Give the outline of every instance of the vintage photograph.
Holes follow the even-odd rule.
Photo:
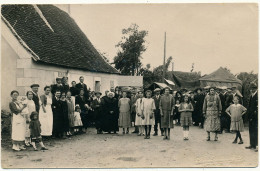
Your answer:
[[[199,168],[242,167],[253,168],[258,167],[258,86],[259,8],[257,3],[169,3],[115,4],[1,4],[1,167],[5,169],[30,168],[188,168]]]

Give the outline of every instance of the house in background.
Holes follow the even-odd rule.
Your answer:
[[[1,107],[8,110],[8,104],[10,101],[10,92],[17,89],[23,97],[29,89],[31,84],[36,83],[40,85],[39,94],[43,94],[43,88],[47,85],[54,84],[57,77],[67,76],[70,84],[73,81],[79,82],[79,77],[84,76],[86,85],[92,90],[104,92],[112,87],[121,86],[142,86],[144,79],[140,76],[132,77],[120,75],[118,71],[105,61],[76,23],[64,10],[52,5],[2,5],[1,12],[2,12],[1,19],[1,76]]]
[[[242,88],[242,84],[241,80],[238,79],[232,74],[227,70],[221,67],[219,69],[215,71],[208,75],[206,75],[202,77],[199,79],[201,87],[211,86],[218,87],[222,87],[224,86],[228,88],[235,87],[237,87],[240,91]]]

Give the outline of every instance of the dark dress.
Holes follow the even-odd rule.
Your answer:
[[[32,100],[34,101],[37,113],[38,112],[39,113],[40,108],[39,97],[37,93],[36,95],[33,91],[33,99]]]
[[[84,129],[85,127],[85,130],[88,126],[87,116],[87,112],[88,112],[85,106],[86,103],[87,105],[87,101],[85,97],[83,95],[82,97],[79,95],[75,97],[75,105],[79,105],[81,110],[81,113],[80,114]]]
[[[98,101],[98,99],[93,100],[92,107],[94,109],[94,113],[95,123],[96,129],[101,131],[102,129],[102,123],[103,117],[104,113],[103,115],[104,110],[103,112],[104,99],[100,98],[100,101]]]
[[[70,89],[69,85],[67,84],[63,84],[63,92],[67,93]]]
[[[40,137],[41,137],[41,125],[39,120],[38,119],[36,120],[31,120],[30,123],[29,127],[30,129],[30,136],[32,139],[36,139]]]
[[[51,105],[53,113],[53,135],[56,136],[64,132],[64,119],[62,107],[62,104],[60,100],[58,100],[54,97],[52,100],[52,105]]]
[[[250,142],[250,146],[256,148],[254,147],[258,146],[258,92],[255,92],[257,93],[253,96],[250,96],[249,104],[248,109],[249,128]]]
[[[163,113],[163,116],[161,116],[161,127],[164,128],[171,128],[175,127],[173,125],[173,116],[171,116],[171,113],[173,113],[175,104],[174,98],[170,95],[168,96],[164,95],[161,97],[160,104],[160,108]]]
[[[70,87],[70,91],[72,96],[80,95],[79,94],[79,89],[75,87]]]
[[[117,131],[119,130],[118,125],[118,116],[119,118],[118,111],[118,103],[117,99],[113,98],[104,98],[104,112],[103,123],[102,130],[106,132]],[[112,111],[113,113],[110,112]]]
[[[61,100],[60,103],[61,101],[61,105],[63,117],[63,130],[64,132],[68,132],[70,127],[69,122],[69,116],[68,109],[68,105],[66,100],[64,101]]]
[[[202,128],[204,124],[203,108],[203,106],[205,95],[201,93],[202,94],[197,94],[194,98],[194,99],[196,103],[195,107],[194,108],[194,120],[195,124],[201,123]]]

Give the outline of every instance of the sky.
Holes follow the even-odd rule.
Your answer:
[[[133,23],[139,24],[139,29],[149,31],[146,40],[147,51],[142,54],[142,61],[143,65],[150,64],[152,68],[156,67],[163,64],[164,40],[164,34],[166,31],[166,57],[172,56],[174,63],[174,70],[189,72],[194,62],[194,71],[201,71],[202,74],[208,74],[216,70],[220,67],[227,67],[234,74],[241,72],[248,72],[253,71],[258,74],[258,9],[257,4],[222,4],[217,4],[100,4],[70,5],[70,14],[92,43],[100,52],[105,53],[111,63],[119,48],[114,46],[121,40],[122,34],[122,29],[127,28]],[[168,70],[173,70],[171,65]]]

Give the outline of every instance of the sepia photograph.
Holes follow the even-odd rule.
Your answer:
[[[1,4],[1,168],[6,169],[91,168],[215,168],[257,168],[259,163],[258,142],[258,97],[259,43],[259,8],[257,3],[129,3],[35,4]]]

